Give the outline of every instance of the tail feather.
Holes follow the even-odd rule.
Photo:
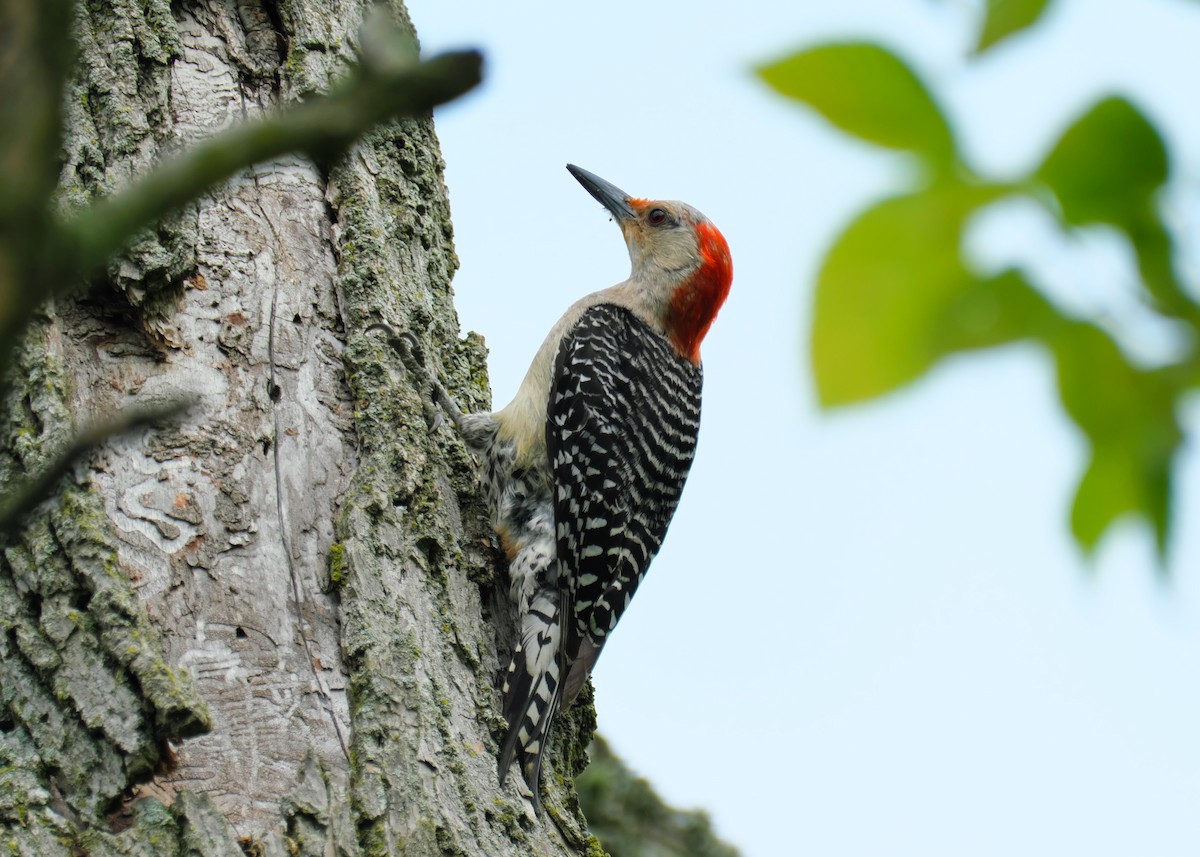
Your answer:
[[[561,703],[564,685],[561,679],[565,672],[562,617],[560,608],[561,596],[556,588],[544,588],[535,594],[528,612],[523,619],[521,641],[516,647],[505,678],[503,712],[508,724],[508,730],[499,760],[499,778],[502,785],[515,756],[533,793],[534,810],[540,812],[539,781],[542,756],[554,718]]]
[[[570,705],[574,700],[591,673],[607,638],[602,639],[599,645],[586,637],[580,641],[578,653],[572,661],[567,676],[562,697],[563,704]]]

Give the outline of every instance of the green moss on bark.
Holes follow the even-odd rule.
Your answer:
[[[134,783],[149,776],[162,761],[165,743],[207,729],[208,714],[187,677],[168,667],[160,643],[118,562],[116,548],[100,498],[90,488],[67,479],[58,497],[30,515],[21,530],[0,544],[0,710],[5,726],[0,744],[0,820],[30,825],[27,842],[39,841],[46,829],[34,823],[50,809],[56,810],[55,836],[70,834],[76,825],[96,825]],[[0,460],[6,481],[41,468],[67,443],[73,431],[64,369],[46,346],[43,325],[30,330],[14,368],[0,435]]]
[[[283,802],[289,847],[296,853],[562,853],[551,818],[534,819],[512,779],[500,797],[495,773],[496,677],[515,632],[468,454],[446,429],[430,431],[423,395],[383,344],[360,333],[375,319],[418,332],[439,372],[464,407],[474,411],[489,406],[484,343],[475,335],[460,341],[449,282],[457,263],[440,158],[430,121],[413,121],[375,131],[330,177],[344,354],[362,466],[346,496],[329,571],[343,601],[343,644],[351,666],[352,736],[349,789],[326,771],[304,769],[295,796]],[[6,826],[0,844],[38,854],[239,854],[234,835],[209,799],[181,791],[172,806],[133,796],[129,787],[169,761],[165,741],[207,728],[207,715],[186,676],[171,670],[117,556],[102,503],[89,486],[70,483],[0,551],[0,819]],[[121,186],[173,144],[169,67],[183,52],[170,0],[87,0],[75,25],[83,63],[70,92],[61,197],[69,207]],[[242,85],[273,76],[284,99],[325,85],[349,58],[341,20],[359,15],[364,5],[350,0],[284,0],[266,4],[236,4],[247,39],[224,44]],[[135,309],[140,326],[159,346],[180,346],[173,318],[180,287],[195,265],[197,217],[186,211],[146,234],[109,269],[108,285]],[[33,337],[0,438],[0,476],[26,473],[61,448],[71,429],[66,372]],[[554,821],[568,831],[576,853],[592,853],[565,771],[576,769],[594,717],[587,703],[560,720],[556,757],[546,768]],[[220,495],[217,519],[240,524],[238,509],[252,498]],[[280,851],[285,841],[268,837],[252,847]],[[115,816],[133,820],[121,834],[113,828]],[[265,14],[268,26],[249,26]]]
[[[347,569],[344,545],[338,543],[331,546],[330,550],[328,564],[330,585],[335,589],[339,588],[346,579]]]
[[[386,854],[402,830],[411,853],[451,853],[492,837],[526,840],[526,826],[552,825],[567,833],[573,852],[586,855],[589,845],[571,783],[595,725],[589,698],[560,718],[554,752],[546,773],[551,814],[535,822],[526,809],[494,798],[496,734],[503,731],[495,679],[510,651],[517,626],[504,584],[498,586],[492,536],[479,494],[474,463],[451,430],[428,425],[424,385],[416,382],[381,337],[360,333],[377,320],[418,335],[427,358],[466,410],[490,408],[485,349],[478,335],[459,340],[449,281],[457,262],[436,144],[428,122],[405,122],[368,136],[357,157],[331,172],[331,196],[338,220],[338,292],[349,341],[343,357],[354,402],[361,466],[343,505],[336,536],[344,546],[343,647],[354,670],[350,698],[354,727],[354,780],[363,846]],[[391,802],[409,790],[421,791],[440,776],[457,784],[454,817],[413,824],[423,804],[401,810]],[[479,749],[463,747],[451,725],[462,716],[486,721],[491,736]],[[448,658],[457,658],[469,676],[475,697],[464,700],[441,675]],[[488,616],[463,614],[464,586],[473,587]],[[407,627],[421,640],[380,630]]]
[[[132,175],[147,168],[159,155],[171,136],[170,63],[183,54],[180,34],[168,0],[106,0],[81,4],[74,27],[80,58],[67,102],[66,163],[59,192],[67,204],[77,205],[124,186]],[[143,330],[159,346],[178,348],[184,344],[172,321],[188,276],[194,271],[198,226],[195,209],[178,212],[142,235],[108,267],[108,283],[136,310]]]

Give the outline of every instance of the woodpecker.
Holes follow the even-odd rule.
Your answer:
[[[725,238],[705,216],[687,203],[634,198],[589,171],[568,164],[569,172],[609,211],[624,235],[632,265],[628,279],[577,300],[548,332],[512,402],[499,411],[464,415],[430,372],[430,389],[479,460],[481,483],[501,545],[509,561],[510,590],[522,622],[503,684],[503,713],[509,728],[498,760],[501,785],[515,757],[532,792],[534,810],[540,812],[539,781],[542,758],[556,713],[576,696],[658,551],[678,502],[694,456],[700,417],[702,374],[699,347],[730,290],[733,266]]]

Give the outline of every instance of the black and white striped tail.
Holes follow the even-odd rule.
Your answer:
[[[542,759],[553,721],[562,700],[564,664],[561,595],[556,588],[543,588],[536,593],[522,621],[521,640],[516,647],[505,678],[503,712],[508,724],[508,731],[499,760],[499,781],[503,784],[515,756],[532,791],[534,811],[540,813],[539,779]]]

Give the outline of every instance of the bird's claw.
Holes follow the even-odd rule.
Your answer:
[[[423,374],[427,370],[424,353],[419,340],[415,335],[408,331],[398,332],[388,324],[381,322],[369,326],[365,332],[369,334],[378,331],[385,333],[388,343],[400,356],[408,369],[414,369],[413,364],[420,365]]]
[[[388,344],[400,355],[402,363],[408,371],[426,380],[427,386],[422,403],[428,429],[433,432],[443,423],[443,416],[434,403],[441,385],[426,362],[424,352],[419,339],[409,331],[398,332],[387,323],[377,322],[366,328],[365,333],[382,332],[386,335]]]

